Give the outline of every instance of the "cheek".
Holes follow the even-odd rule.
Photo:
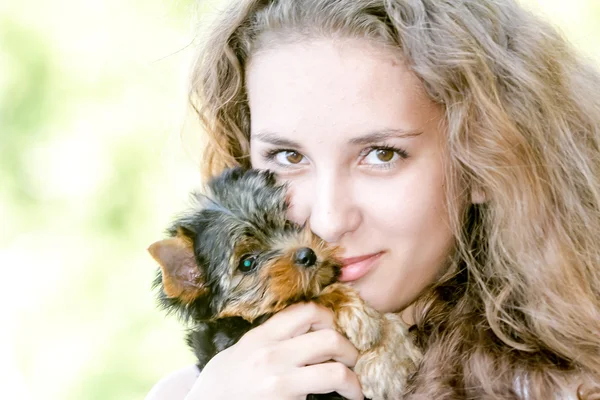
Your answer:
[[[356,195],[362,198],[363,209],[368,211],[367,217],[375,222],[382,230],[394,236],[403,235],[413,237],[426,235],[440,227],[441,223],[446,223],[448,219],[445,207],[445,196],[442,176],[436,172],[425,174],[420,171],[414,171],[420,173],[412,173],[407,172],[401,175],[385,184],[378,184],[372,183],[365,187],[358,189]]]

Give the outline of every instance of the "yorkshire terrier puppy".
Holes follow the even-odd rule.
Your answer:
[[[366,397],[374,400],[402,398],[408,377],[415,369],[422,355],[410,338],[407,325],[395,313],[381,314],[366,304],[352,287],[335,281],[341,267],[335,256],[341,250],[329,245],[311,232],[309,228],[289,221],[286,217],[288,205],[285,185],[278,184],[271,172],[236,168],[224,172],[209,183],[207,195],[193,194],[194,205],[177,218],[168,231],[169,238],[153,243],[148,250],[160,266],[154,285],[158,290],[159,301],[166,310],[177,314],[190,324],[187,341],[197,357],[200,370],[219,352],[236,343],[247,331],[263,322],[275,313],[294,303],[312,301],[333,310],[336,329],[350,340],[359,352],[359,358],[354,368]],[[342,398],[331,393],[330,398]],[[317,395],[308,398],[324,398]]]

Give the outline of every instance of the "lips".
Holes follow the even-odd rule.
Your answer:
[[[340,260],[342,263],[341,273],[338,280],[344,282],[349,282],[357,280],[364,276],[370,271],[381,256],[383,252],[373,253],[366,255],[356,257],[344,258]]]

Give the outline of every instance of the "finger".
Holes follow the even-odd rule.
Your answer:
[[[279,341],[295,337],[311,331],[334,328],[334,316],[332,311],[322,306],[310,302],[308,303],[300,303],[292,305],[274,315],[263,324],[251,331],[253,335],[273,341]]]
[[[331,329],[317,330],[319,331],[310,332],[282,342],[278,346],[278,350],[283,358],[291,360],[299,367],[321,363],[332,360],[341,363],[350,368],[355,366],[358,356],[358,352],[348,339],[338,332]]]
[[[363,400],[364,398],[360,384],[356,374],[344,365],[336,362],[331,362],[302,367],[284,377],[285,383],[291,392],[295,395],[300,396],[304,396],[308,394],[319,394],[335,392],[350,400]]]

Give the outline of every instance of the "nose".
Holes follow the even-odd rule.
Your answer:
[[[317,190],[312,192],[312,199],[309,201],[310,205],[310,215],[309,220],[312,231],[325,241],[331,243],[339,243],[344,235],[357,229],[360,224],[361,218],[361,213],[355,202],[354,195],[350,179],[351,177],[344,178],[343,176],[332,176],[330,177],[323,177],[317,181]]]
[[[312,249],[306,247],[298,249],[295,253],[294,259],[294,263],[299,266],[308,267],[315,266],[317,259],[316,255]]]

